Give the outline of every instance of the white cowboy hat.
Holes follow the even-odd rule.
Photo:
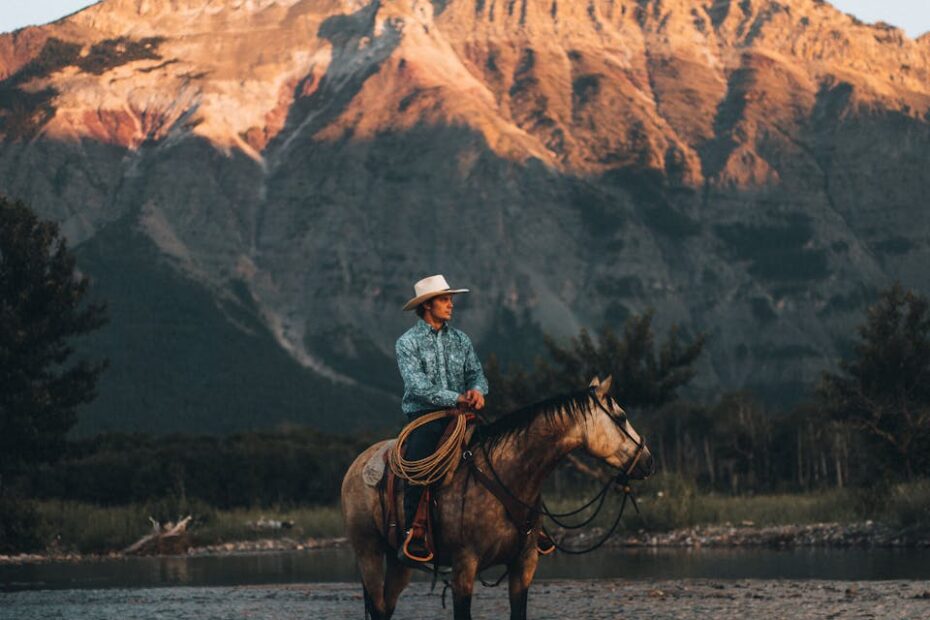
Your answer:
[[[434,297],[441,295],[463,293],[469,292],[469,289],[451,289],[445,279],[443,275],[439,274],[421,279],[414,285],[415,291],[415,297],[408,301],[403,308],[404,312],[414,309],[422,303]]]

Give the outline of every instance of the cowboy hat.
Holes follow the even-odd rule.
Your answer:
[[[445,279],[443,275],[439,274],[421,279],[414,285],[415,291],[415,297],[408,301],[403,308],[404,312],[414,309],[422,303],[436,296],[469,292],[469,289],[451,289]]]

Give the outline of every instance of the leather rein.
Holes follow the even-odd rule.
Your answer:
[[[551,512],[540,495],[534,504],[528,504],[516,496],[501,480],[493,466],[486,445],[480,444],[491,477],[478,465],[471,450],[465,449],[462,453],[462,460],[469,466],[471,474],[500,501],[513,524],[522,535],[527,537],[534,531],[536,523],[540,515],[548,517],[558,526],[567,530],[580,529],[593,521],[602,509],[610,489],[615,487],[624,493],[620,508],[612,525],[602,537],[590,547],[581,550],[567,548],[550,536],[557,550],[570,554],[582,554],[591,552],[603,545],[615,532],[622,518],[628,499],[638,514],[640,512],[630,485],[630,476],[640,460],[645,447],[645,441],[640,437],[638,441],[627,431],[623,424],[626,420],[625,413],[619,420],[613,416],[591,389],[592,395],[599,408],[611,419],[624,435],[636,445],[636,449],[627,466],[606,482],[598,493],[590,500],[577,509],[562,513]],[[594,504],[598,504],[592,514],[579,524],[566,524],[560,519],[576,515]]]

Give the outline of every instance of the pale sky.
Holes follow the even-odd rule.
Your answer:
[[[902,28],[913,38],[930,30],[930,0],[832,0],[832,4],[841,10],[855,15],[865,22],[884,21]],[[47,23],[94,3],[89,0],[0,0],[0,32],[7,32],[27,25]]]

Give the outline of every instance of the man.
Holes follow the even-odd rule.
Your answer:
[[[435,275],[423,279],[415,284],[415,295],[404,307],[404,311],[415,309],[420,320],[401,336],[396,343],[396,353],[399,370],[404,382],[402,409],[410,421],[426,413],[458,406],[468,409],[479,410],[484,407],[488,384],[470,339],[465,333],[448,325],[452,317],[454,295],[468,292],[468,289],[451,289],[442,275]],[[417,429],[409,435],[405,453],[406,460],[422,459],[432,455],[448,420],[436,420]],[[405,540],[410,537],[413,520],[424,487],[407,484],[404,498]],[[428,554],[422,532],[414,532],[407,546],[414,555],[424,557]]]

